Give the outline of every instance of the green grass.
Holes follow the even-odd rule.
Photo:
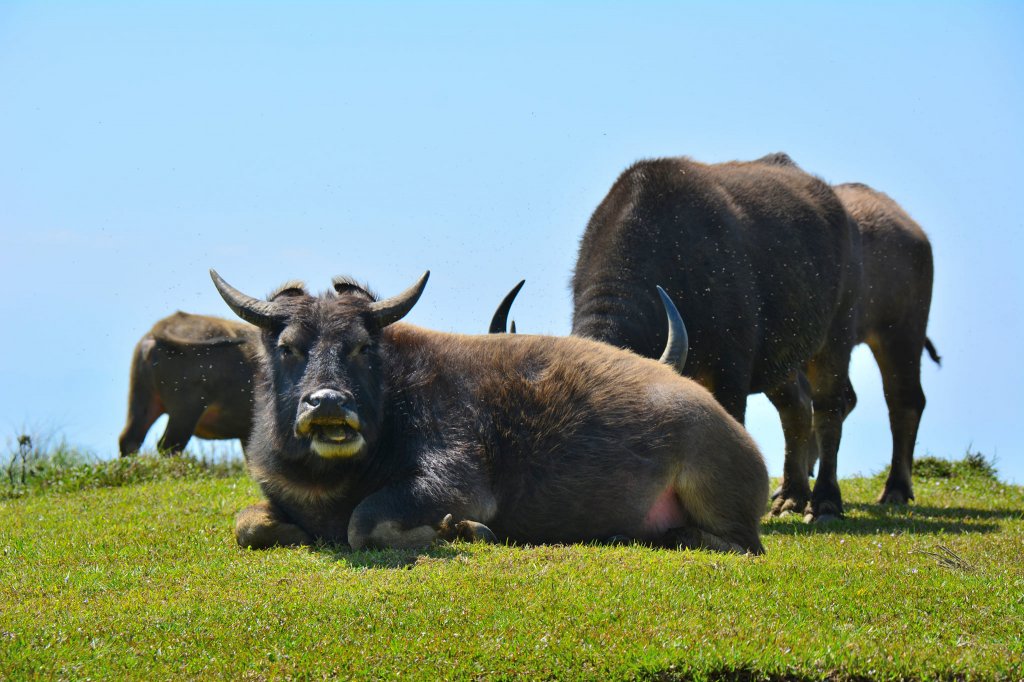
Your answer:
[[[92,454],[75,448],[62,439],[58,440],[45,435],[21,435],[14,439],[5,458],[0,458],[0,500],[16,498],[39,492],[69,492],[92,488],[113,487],[150,481],[172,479],[191,479],[214,476],[240,476],[244,474],[244,465],[240,458],[232,457],[214,445],[197,448],[200,454],[158,458],[154,452],[145,456],[101,460]]]
[[[819,528],[793,518],[765,521],[766,556],[758,558],[634,547],[441,545],[428,551],[351,552],[336,547],[241,551],[232,538],[233,513],[259,498],[256,486],[243,476],[196,465],[188,476],[152,457],[138,472],[165,471],[159,480],[95,479],[69,493],[54,485],[36,485],[0,502],[0,679],[173,678],[285,679],[293,678],[534,679],[1024,679],[1024,488],[1002,484],[981,468],[958,465],[947,474],[914,480],[918,503],[901,510],[870,504],[881,488],[881,477],[845,480],[848,519]]]

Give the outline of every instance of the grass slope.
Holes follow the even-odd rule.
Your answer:
[[[917,504],[896,511],[868,503],[882,486],[878,478],[844,480],[848,519],[814,528],[795,518],[765,521],[766,557],[755,558],[631,547],[555,546],[517,548],[456,544],[419,552],[351,552],[335,547],[241,551],[232,539],[233,513],[259,498],[257,488],[242,475],[172,475],[113,488],[80,486],[74,492],[32,491],[0,501],[0,678],[179,678],[286,679],[292,678],[719,679],[1024,679],[1024,490],[963,467],[916,481]]]

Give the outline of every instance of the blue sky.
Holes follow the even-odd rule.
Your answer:
[[[479,333],[508,287],[527,278],[513,314],[522,330],[566,335],[571,313],[569,277],[586,220],[621,171],[638,158],[684,154],[706,162],[749,159],[780,149],[829,182],[863,181],[895,197],[930,234],[935,254],[936,278],[929,334],[945,360],[941,369],[925,361],[922,380],[928,398],[917,453],[960,457],[968,446],[997,457],[1003,477],[1023,483],[1021,364],[1024,222],[1020,208],[1024,147],[1024,5],[1012,3],[371,3],[6,3],[0,4],[0,286],[0,431],[51,430],[103,456],[112,456],[124,421],[130,349],[155,320],[175,310],[229,315],[206,275],[211,265],[241,290],[260,295],[286,279],[301,278],[320,289],[337,273],[353,274],[385,294],[399,291],[429,267],[433,277],[409,321],[438,329]],[[876,471],[888,462],[891,439],[877,369],[863,346],[855,354],[851,370],[861,401],[848,421],[840,454],[840,475]],[[776,475],[781,472],[781,428],[767,400],[751,397],[747,423]]]

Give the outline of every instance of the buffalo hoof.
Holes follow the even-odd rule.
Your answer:
[[[747,550],[735,543],[710,533],[691,527],[681,527],[668,530],[662,540],[662,546],[678,549],[702,549],[730,553],[746,554]]]
[[[804,519],[807,523],[824,524],[836,521],[843,518],[843,512],[841,507],[841,503],[837,504],[831,501],[823,501],[818,504],[816,509],[812,507],[805,516]]]
[[[782,494],[782,486],[780,485],[771,493],[770,500],[774,501],[779,498]]]
[[[296,525],[281,521],[265,501],[248,507],[240,511],[236,516],[235,534],[238,545],[243,548],[264,549],[276,546],[291,546],[310,545],[313,541],[309,534]]]
[[[494,533],[484,524],[469,520],[462,520],[454,523],[452,515],[447,514],[438,528],[438,537],[449,542],[460,540],[468,542],[485,542],[497,545],[498,541]]]
[[[801,496],[783,496],[781,494],[774,499],[771,510],[772,516],[782,517],[794,513],[801,514],[805,514],[810,512],[808,500]]]
[[[886,487],[878,498],[877,502],[881,504],[904,505],[908,504],[910,500],[914,499],[914,495],[898,488]]]
[[[662,545],[669,548],[682,549],[699,549],[701,546],[701,532],[695,528],[681,527],[668,530],[665,534],[662,540]]]

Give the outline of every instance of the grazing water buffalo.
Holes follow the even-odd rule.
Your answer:
[[[859,305],[857,341],[867,343],[875,358],[881,372],[885,397],[888,406],[893,443],[891,469],[879,502],[902,504],[914,498],[911,480],[914,446],[921,417],[926,403],[920,380],[921,353],[926,349],[934,362],[939,363],[940,359],[926,333],[932,293],[933,262],[930,242],[921,227],[889,196],[860,183],[836,185],[834,190],[859,227],[863,248],[864,286]],[[851,385],[848,389],[852,409],[856,399]]]
[[[925,349],[936,364],[942,361],[926,334],[933,282],[933,262],[930,242],[921,227],[890,197],[861,183],[847,183],[833,187],[844,207],[857,224],[862,244],[863,281],[859,300],[856,342],[869,345],[881,371],[884,391],[889,410],[893,447],[890,474],[878,502],[903,504],[914,498],[911,479],[914,444],[926,400],[920,382],[920,358]],[[774,154],[763,158],[764,162],[797,167],[786,154]],[[857,395],[847,379],[847,414],[855,407]],[[813,446],[808,469],[813,469],[815,454]]]
[[[119,439],[120,454],[124,456],[138,452],[151,425],[164,413],[169,415],[167,427],[158,445],[161,452],[182,451],[192,436],[209,439],[240,439],[244,449],[252,421],[252,380],[259,335],[253,326],[235,321],[178,312],[157,322],[135,347],[131,369],[127,423]]]
[[[382,301],[351,279],[336,277],[332,291],[312,297],[300,283],[288,283],[263,301],[244,295],[210,272],[220,294],[237,315],[262,329],[261,378],[256,387],[254,428],[248,448],[248,466],[267,499],[238,513],[235,536],[241,546],[265,547],[314,541],[346,542],[352,547],[419,547],[452,535],[527,543],[592,541],[622,536],[654,544],[762,553],[758,522],[767,496],[767,471],[754,442],[705,390],[665,365],[586,339],[504,334],[469,336],[437,332],[398,322],[418,301],[428,275],[400,295]]]
[[[855,312],[860,283],[859,234],[836,195],[826,183],[783,161],[789,158],[780,154],[749,162],[703,164],[684,157],[640,161],[622,173],[594,213],[582,237],[572,285],[574,304],[572,333],[653,357],[664,342],[664,325],[659,322],[654,285],[660,283],[674,300],[682,302],[690,335],[689,356],[684,372],[708,388],[735,419],[743,421],[747,394],[763,391],[780,411],[787,445],[783,489],[774,511],[807,511],[812,519],[842,515],[842,501],[836,475],[836,457],[847,407],[847,371],[855,334]],[[820,439],[821,469],[812,495],[806,468],[812,432],[811,400],[799,389],[798,374],[805,367],[814,403],[813,424]]]

